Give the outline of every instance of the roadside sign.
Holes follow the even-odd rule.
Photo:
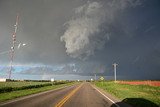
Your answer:
[[[100,79],[102,82],[104,79],[104,77],[101,76]]]

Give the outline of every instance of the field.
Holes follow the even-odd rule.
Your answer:
[[[118,83],[123,84],[136,85],[145,85],[156,86],[160,86],[160,81],[118,81]]]
[[[5,87],[19,87],[32,85],[36,85],[49,83],[51,82],[29,82],[23,81],[25,82],[0,82],[0,88]]]
[[[74,84],[76,82],[69,82],[63,81],[61,82],[6,82],[0,83],[0,102],[12,99],[19,97],[28,95],[41,92],[54,89],[70,85]]]
[[[131,85],[127,83],[131,83],[126,81],[120,82],[116,82],[116,83],[112,81],[106,81],[104,82],[95,82],[95,85],[103,89],[113,95],[122,100],[122,102],[125,102],[129,104],[134,106],[135,107],[159,107],[160,105],[160,87],[158,86],[152,86],[144,84],[142,85],[143,84],[139,85],[141,84]],[[137,83],[141,83],[144,81],[140,82],[140,81]],[[130,82],[133,83],[134,83],[134,81]]]

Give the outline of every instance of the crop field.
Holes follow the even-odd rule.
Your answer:
[[[64,84],[67,82],[3,82],[5,83],[1,83],[0,92],[1,93],[9,92],[13,91],[22,90],[35,88],[39,88],[47,86],[56,85],[60,84]]]
[[[123,102],[125,102],[129,104],[134,106],[135,107],[159,107],[160,105],[160,87],[158,86],[151,86],[150,84],[146,84],[146,82],[144,81],[130,81],[124,81],[116,82],[116,83],[112,81],[105,81],[103,82],[95,82],[95,85],[101,88],[107,92],[118,98]],[[140,83],[142,84],[137,84]],[[134,84],[131,84],[132,83]]]
[[[29,82],[23,81],[25,82],[0,82],[0,88],[5,87],[19,87],[33,85],[37,85],[49,83],[51,82]]]
[[[118,83],[123,84],[136,85],[145,85],[156,86],[160,86],[160,81],[118,81]]]
[[[25,82],[0,82],[0,102],[13,99],[16,98],[28,95],[37,93],[45,91],[54,89],[70,85],[72,85],[76,82],[60,81],[62,82],[29,82],[23,81]]]

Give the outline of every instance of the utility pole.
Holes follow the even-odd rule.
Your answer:
[[[95,82],[97,79],[96,74],[94,75],[95,77]]]
[[[18,24],[19,17],[17,13],[16,22],[14,26],[14,32],[12,36],[12,46],[10,52],[10,64],[9,75],[9,79],[11,79],[11,77],[13,66],[14,53],[16,41],[16,35]]]
[[[118,64],[114,63],[113,65],[114,69],[114,73],[115,81],[116,83],[116,68]]]

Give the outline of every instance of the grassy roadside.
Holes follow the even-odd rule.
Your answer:
[[[10,100],[16,98],[29,95],[41,92],[55,89],[60,88],[66,86],[72,85],[76,83],[75,82],[71,82],[71,83],[62,84],[50,86],[48,86],[37,88],[23,90],[13,91],[12,92],[0,93],[0,102],[7,101],[5,100]]]
[[[115,96],[120,99],[124,102],[128,103],[134,106],[135,107],[156,107],[160,106],[160,87],[151,86],[145,85],[131,85],[115,83],[112,81],[107,81],[109,82],[105,81],[107,82],[95,82],[95,85],[101,88]]]

